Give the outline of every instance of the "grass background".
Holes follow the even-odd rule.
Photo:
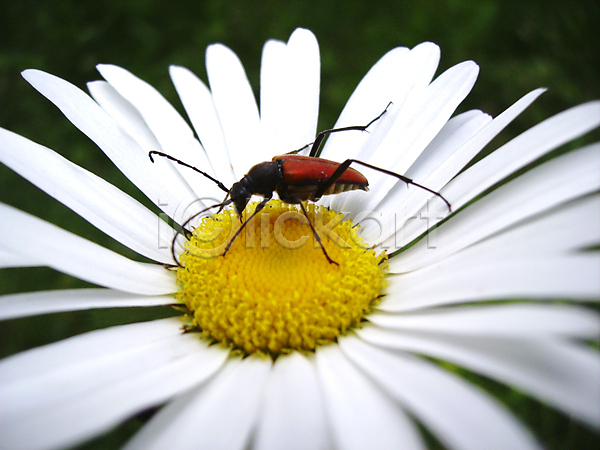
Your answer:
[[[439,73],[462,60],[473,59],[481,66],[479,81],[458,111],[477,108],[496,116],[530,90],[543,86],[550,89],[491,144],[497,146],[549,116],[580,103],[600,98],[600,41],[599,37],[600,5],[594,1],[451,0],[430,2],[305,1],[296,0],[163,2],[156,0],[83,2],[71,0],[40,1],[24,0],[0,3],[0,125],[51,148],[104,178],[145,203],[149,204],[98,149],[51,105],[22,79],[19,72],[27,68],[43,69],[85,89],[85,82],[100,78],[94,66],[100,62],[121,65],[159,89],[179,110],[183,111],[167,73],[169,64],[185,65],[205,80],[204,51],[208,44],[222,41],[241,57],[254,90],[258,92],[261,49],[267,39],[287,40],[295,27],[311,28],[320,42],[322,69],[320,129],[331,126],[360,79],[383,54],[395,46],[413,46],[428,39],[440,45],[442,52]],[[0,322],[0,357],[93,329],[153,317],[164,310],[91,311],[50,315]],[[470,374],[466,374],[513,408],[547,447],[555,449],[597,448],[598,435],[516,392]],[[0,200],[131,257],[131,253],[5,167],[0,165]],[[86,283],[46,268],[0,270],[0,294],[47,289],[86,287]],[[139,418],[84,446],[89,449],[118,447],[140,424]],[[598,130],[577,141],[572,147],[599,140]]]

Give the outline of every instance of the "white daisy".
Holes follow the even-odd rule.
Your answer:
[[[61,448],[89,440],[146,408],[165,404],[130,442],[127,448],[424,448],[419,423],[445,446],[459,449],[538,448],[537,440],[499,401],[432,359],[451,363],[517,389],[591,427],[600,428],[600,357],[585,342],[599,337],[600,316],[584,306],[546,300],[598,301],[600,291],[598,252],[584,250],[600,243],[600,144],[592,145],[548,161],[501,185],[503,180],[552,150],[600,125],[600,101],[579,106],[544,121],[463,171],[482,148],[544,91],[532,91],[495,119],[478,110],[450,117],[474,84],[479,69],[474,62],[460,63],[433,80],[439,59],[439,47],[427,42],[412,49],[396,48],[385,55],[360,82],[335,127],[366,125],[392,103],[388,111],[365,132],[353,131],[331,134],[321,156],[339,163],[350,157],[405,175],[445,196],[455,211],[450,217],[437,197],[381,173],[365,170],[371,189],[327,197],[321,202],[363,224],[360,236],[377,251],[359,251],[370,263],[339,251],[340,267],[327,263],[318,247],[308,256],[273,245],[265,266],[255,269],[257,252],[242,248],[235,254],[204,260],[213,265],[189,282],[179,269],[179,278],[189,287],[177,293],[176,273],[162,264],[174,264],[169,245],[174,231],[153,213],[115,187],[50,150],[6,130],[0,130],[0,161],[69,207],[110,236],[159,265],[133,261],[11,207],[0,204],[0,263],[5,267],[45,265],[103,287],[99,288],[6,295],[0,298],[2,319],[76,309],[167,305],[186,300],[188,332],[183,334],[181,319],[171,318],[95,331],[9,357],[0,362],[0,441],[5,448]],[[288,43],[268,41],[263,50],[260,113],[239,59],[223,45],[211,45],[206,52],[210,90],[186,68],[171,67],[171,76],[195,131],[156,90],[122,68],[102,64],[98,69],[106,81],[89,83],[91,97],[65,81],[34,69],[23,76],[111,158],[118,168],[166,214],[180,224],[202,207],[197,197],[222,199],[224,193],[209,179],[161,157],[149,162],[148,151],[159,150],[201,169],[230,186],[257,163],[304,146],[315,139],[319,96],[319,57],[316,39],[308,30],[295,30]],[[272,311],[256,300],[262,296],[275,304],[292,304],[298,296],[320,301],[312,312],[288,313],[283,325],[257,317],[257,311]],[[381,248],[390,253],[387,288],[380,285],[384,257]],[[359,280],[343,286],[334,276],[344,268]],[[366,291],[370,295],[354,317],[349,305]],[[204,292],[211,292],[199,308],[194,301]]]

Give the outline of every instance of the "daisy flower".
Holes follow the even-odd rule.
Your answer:
[[[157,215],[112,185],[44,147],[6,130],[0,130],[0,161],[60,201],[108,235],[154,263],[132,260],[9,206],[0,204],[0,260],[3,267],[47,266],[93,283],[99,288],[10,294],[0,298],[2,319],[61,311],[132,306],[174,305],[183,315],[94,331],[8,357],[0,362],[0,441],[5,448],[52,449],[75,445],[100,435],[139,412],[161,406],[126,448],[202,448],[425,449],[424,430],[449,449],[536,449],[540,442],[503,404],[460,374],[474,373],[516,389],[592,428],[600,428],[600,356],[587,342],[599,338],[600,316],[584,303],[598,300],[600,258],[594,248],[600,241],[600,144],[590,145],[521,171],[550,151],[600,125],[600,101],[581,105],[547,119],[473,164],[473,160],[492,139],[544,91],[532,91],[496,118],[475,110],[452,116],[475,82],[479,66],[468,60],[434,78],[440,51],[433,43],[391,50],[363,77],[334,127],[364,126],[386,111],[364,131],[332,132],[320,157],[339,162],[352,158],[401,174],[442,195],[452,205],[451,213],[438,196],[377,171],[356,166],[369,180],[370,192],[357,190],[329,196],[304,206],[334,264],[327,261],[312,234],[298,206],[275,200],[233,242],[225,258],[220,255],[240,221],[229,208],[190,223],[188,232],[171,246],[175,230],[195,214],[223,199],[224,191],[212,180],[164,157],[148,158],[150,150],[163,152],[204,172],[229,187],[257,163],[307,146],[316,136],[320,73],[318,44],[310,31],[298,29],[287,42],[269,41],[264,47],[261,72],[260,111],[239,59],[225,45],[211,45],[205,55],[210,89],[185,67],[171,67],[170,73],[193,129],[156,90],[121,67],[99,65],[103,80],[88,84],[90,96],[64,80],[33,69],[22,73],[26,80],[60,109],[162,212]]]

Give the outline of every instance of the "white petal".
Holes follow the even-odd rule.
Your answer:
[[[161,149],[161,145],[144,120],[144,118],[136,108],[112,86],[107,81],[95,81],[86,83],[91,96],[103,109],[115,119],[122,128],[137,141],[141,149]]]
[[[73,210],[102,231],[133,250],[157,262],[174,264],[169,245],[159,245],[160,242],[165,243],[172,241],[174,232],[167,224],[138,202],[109,183],[80,167],[72,163],[53,151],[6,130],[0,129],[0,161],[49,194]]]
[[[23,293],[0,296],[0,320],[50,313],[101,308],[111,308],[145,306],[169,305],[177,302],[172,295],[162,296],[142,296],[109,289],[74,289],[72,290],[57,290]]]
[[[149,149],[142,149],[136,141],[106,112],[86,94],[81,90],[73,85],[61,79],[37,70],[25,70],[22,75],[30,84],[57,106],[70,121],[100,147],[122,172],[153,202],[169,215],[173,217],[181,199],[194,196],[193,192],[176,172],[170,172],[162,165],[153,164],[149,161],[148,154]]]
[[[436,177],[438,170],[451,155],[460,149],[463,144],[469,140],[492,120],[490,116],[479,111],[468,111],[450,119],[430,143],[404,175],[409,178],[421,181],[423,185],[439,189],[441,185],[436,187],[431,179]],[[383,217],[388,217],[399,212],[401,206],[403,214],[411,215],[408,211],[418,212],[420,208],[414,205],[410,210],[404,199],[415,190],[413,185],[409,188],[405,183],[398,183],[390,191],[372,213],[379,214]],[[368,220],[360,219],[361,228],[360,235],[365,241],[372,242],[389,238],[390,230],[384,234],[380,224],[375,224]],[[359,219],[360,213],[355,220]]]
[[[448,120],[409,169],[403,174],[409,178],[423,181],[440,171],[440,166],[447,164],[447,160],[464,145],[491,123],[492,117],[478,110],[473,110],[458,115]],[[399,183],[390,194],[390,200],[397,204],[401,202],[400,192],[405,196],[412,190],[403,183]],[[442,185],[434,188],[440,189]],[[381,205],[376,209],[381,210]],[[429,182],[425,185],[430,186]]]
[[[339,128],[358,125],[365,125],[380,114],[389,102],[403,96],[402,92],[406,95],[405,90],[409,90],[411,84],[409,80],[413,75],[410,70],[416,70],[415,64],[410,65],[405,62],[409,60],[410,51],[405,47],[398,47],[386,53],[369,71],[359,83],[346,104],[334,128]],[[331,134],[323,151],[323,157],[341,162],[347,159],[348,155],[354,155],[369,137],[369,133],[353,132],[342,132]],[[429,46],[429,58],[424,65],[427,71],[432,72],[430,66],[435,71],[439,57],[439,49],[434,46]]]
[[[407,311],[439,305],[512,298],[556,299],[566,298],[585,300],[597,300],[600,292],[600,255],[586,254],[574,256],[544,256],[537,258],[519,259],[510,261],[490,262],[484,265],[478,264],[456,266],[450,258],[447,263],[390,278],[387,290],[389,294],[379,306],[381,310],[393,312]]]
[[[392,270],[401,272],[419,268],[440,260],[463,248],[535,215],[547,211],[556,206],[594,191],[600,186],[600,144],[589,146],[554,159],[533,169],[502,186],[465,209],[440,226],[430,237],[421,241],[403,253],[403,257],[393,261]],[[420,216],[430,227],[443,217],[441,213],[423,211]]]
[[[422,172],[421,176],[412,173],[412,166],[406,175],[423,181],[423,185],[438,191],[451,179],[463,169],[469,161],[473,158],[502,130],[546,90],[539,88],[526,95],[485,126],[469,139],[449,154],[446,159],[426,176],[428,172]],[[391,205],[395,204],[397,208],[387,208],[382,205],[386,215],[405,218],[399,222],[397,226],[402,226],[402,232],[400,237],[394,235],[392,230],[392,240],[399,240],[398,245],[402,246],[411,241],[427,230],[427,223],[421,220],[411,220],[407,218],[418,217],[418,212],[423,200],[430,197],[429,192],[414,187],[410,188],[398,183],[389,194],[389,198],[385,201]],[[384,233],[381,237],[387,239],[389,234]],[[445,214],[447,208],[441,205]],[[454,210],[458,209],[459,205],[454,205]],[[406,199],[411,196],[411,201]]]
[[[91,332],[66,339],[56,343],[26,351],[2,360],[0,364],[0,373],[4,382],[16,383],[29,377],[41,376],[45,372],[61,371],[61,367],[82,364],[81,370],[85,370],[87,362],[106,358],[121,350],[125,352],[137,348],[141,349],[150,344],[181,335],[181,323],[178,318],[170,318],[160,320],[119,326]],[[44,369],[39,373],[35,373],[31,368],[37,366]],[[61,395],[57,392],[49,392],[45,395]],[[12,390],[6,388],[5,394],[9,394]]]
[[[545,89],[535,89],[521,98],[507,109],[482,128],[470,139],[461,145],[460,149],[450,154],[449,157],[438,170],[437,176],[446,183],[464,168],[470,160],[474,158],[481,150],[509,124],[541,95],[547,90]],[[440,189],[444,184],[438,186],[434,186],[434,189]]]
[[[597,378],[600,371],[600,358],[599,353],[580,344],[550,336],[541,336],[537,339],[512,337],[460,336],[455,334],[403,332],[367,327],[357,332],[362,339],[383,347],[409,351],[452,362],[515,387],[595,427],[600,427],[600,412],[597,401],[600,395],[600,383]]]
[[[227,352],[214,347],[208,347],[195,336],[182,334],[179,319],[167,319],[160,321],[129,325],[92,332],[14,356],[0,363],[3,382],[0,392],[1,404],[0,414],[3,443],[12,448],[50,448],[70,446],[108,430],[133,414],[160,403],[204,381],[219,369],[227,357]]]
[[[317,370],[325,402],[325,407],[335,447],[344,450],[355,449],[360,450],[369,448],[378,449],[422,449],[424,445],[416,427],[400,407],[391,402],[388,396],[384,395],[376,386],[353,366],[340,351],[338,346],[320,347],[316,353]]]
[[[454,267],[467,269],[479,266],[483,267],[489,264],[496,266],[505,262],[509,263],[520,260],[533,262],[534,259],[568,257],[577,255],[579,250],[596,245],[600,242],[600,196],[595,196],[588,198],[584,198],[536,219],[476,243],[440,261],[429,266],[426,270],[437,271],[436,267]],[[393,268],[399,265],[392,263]],[[441,273],[446,269],[441,269]]]
[[[0,268],[25,267],[31,267],[43,265],[42,263],[33,256],[32,257],[25,255],[11,252],[6,249],[0,248]]]
[[[420,167],[420,160],[415,163],[416,168],[411,167],[407,172],[406,176],[417,179],[428,180],[425,185],[435,190],[441,189],[445,184],[465,167],[469,161],[475,157],[482,149],[524,110],[543,93],[546,89],[536,89],[523,97],[491,121],[486,120],[490,117],[485,114],[484,124],[472,135],[468,134],[468,139],[457,136],[453,133],[449,136],[444,136],[445,132],[449,134],[452,130],[445,130],[446,126],[438,134],[426,151],[431,152],[431,157],[444,162],[435,166],[431,165],[429,170]],[[456,142],[456,148],[452,150],[453,144],[451,140],[455,139],[460,137],[462,142]],[[448,125],[463,115],[452,118],[447,124]],[[478,122],[473,127],[479,127]],[[430,175],[426,178],[422,176]],[[421,191],[417,189],[413,191]]]
[[[183,167],[176,166],[162,157],[153,158],[154,164],[149,157],[149,150],[162,150],[161,145],[144,120],[138,110],[113,87],[105,81],[95,81],[87,84],[89,91],[98,104],[115,119],[122,128],[138,142],[139,146],[130,151],[141,151],[143,158],[143,164],[147,165],[149,160],[160,174],[160,178],[153,181],[157,183],[167,183],[171,182],[176,186],[184,187],[176,197],[168,198],[164,195],[154,202],[177,223],[182,223],[205,206],[192,191],[190,187],[179,171]],[[174,235],[172,233],[168,240],[161,240],[161,248],[169,249]],[[176,247],[176,254],[181,253],[182,248],[178,241]],[[164,227],[162,219],[159,223],[159,228]],[[170,250],[168,256],[172,259]]]
[[[270,40],[265,43],[262,51],[260,81],[260,110],[261,130],[264,146],[268,148],[271,154],[285,153],[285,147],[281,145],[281,141],[285,142],[288,123],[287,110],[289,106],[287,101],[288,91],[286,70],[289,65],[287,47],[286,43],[278,40]],[[312,140],[314,135],[304,144],[297,146],[298,149]]]
[[[292,34],[287,44],[277,41],[269,41],[264,45],[261,67],[261,81],[260,104],[262,141],[256,162],[269,160],[275,155],[297,150],[313,141],[315,137],[318,117],[320,74],[320,63],[318,43],[315,37],[309,30],[297,29]]]
[[[461,336],[478,336],[524,338],[529,337],[534,338],[543,334],[550,334],[579,339],[593,339],[600,336],[600,315],[589,309],[568,305],[524,304],[504,304],[487,306],[438,309],[398,314],[376,313],[368,315],[368,320],[378,326],[407,332],[455,334]]]
[[[458,149],[492,122],[492,117],[478,110],[471,110],[453,117],[448,120],[411,167],[407,171],[404,175],[414,179],[422,179],[431,173],[441,165],[446,159],[451,157]]]
[[[580,105],[558,114],[533,127],[503,146],[456,177],[442,192],[455,207],[461,206],[482,192],[507,176],[551,150],[560,146],[586,133],[600,125],[600,100]]]
[[[131,260],[42,220],[1,203],[0,210],[3,219],[0,223],[0,247],[15,253],[24,254],[36,259],[47,266],[87,281],[106,287],[142,295],[157,295],[174,293],[177,289],[174,274],[166,270],[162,266],[137,262]]]
[[[401,110],[396,118],[393,126],[372,156],[367,159],[369,163],[401,174],[405,173],[443,127],[457,107],[468,94],[475,83],[479,69],[473,61],[467,61],[451,68],[442,74],[428,86],[418,99],[415,99]],[[367,170],[371,190],[370,195],[361,195],[349,196],[342,209],[351,211],[369,211],[375,208],[395,184],[404,183],[391,176]],[[355,159],[364,160],[360,154]]]
[[[263,161],[255,157],[260,154],[260,122],[257,104],[251,87],[239,58],[228,48],[220,44],[215,44],[208,47],[206,53],[206,67],[213,99],[225,137],[230,159],[233,166],[235,178],[240,179],[254,165]]]
[[[447,180],[438,176],[446,162],[451,159],[453,154],[461,149],[466,141],[467,142],[491,121],[491,117],[479,111],[470,111],[452,118],[444,126],[411,167],[404,175],[412,179],[420,180],[420,184],[434,189],[440,189]],[[417,213],[421,207],[422,200],[404,201],[409,195],[422,190],[413,186],[408,186],[404,183],[398,183],[390,191],[374,211],[368,214],[360,213],[353,219],[361,224],[359,235],[367,242],[378,244],[383,242],[396,232],[395,223],[389,227],[383,228],[388,218],[395,216],[411,216]],[[429,194],[425,191],[420,195],[424,200]],[[380,220],[373,220],[376,216]]]
[[[464,249],[450,257],[454,263],[460,265],[466,262],[473,263],[479,261],[482,265],[490,261],[511,260],[558,254],[571,253],[600,243],[600,196],[596,195],[575,201],[541,216],[536,217],[530,221],[504,231]]]
[[[593,246],[600,243],[600,196],[596,195],[575,201],[541,216],[537,216],[532,220],[487,238],[461,250],[435,264],[452,265],[456,267],[484,265],[490,262],[495,264],[499,262],[545,256],[556,256],[560,254],[571,253],[584,248]],[[391,261],[392,270],[402,270],[397,258]],[[432,239],[429,244],[434,244],[429,250],[434,253],[437,239]],[[471,233],[466,228],[464,233]],[[464,211],[468,214],[469,210]]]
[[[259,411],[260,401],[271,366],[270,361],[255,357],[248,357],[242,361],[232,358],[220,373],[207,384],[179,398],[161,410],[149,423],[125,448],[129,450],[138,448],[145,449],[163,449],[167,448],[188,449],[243,449],[248,445],[252,429]]]
[[[540,96],[546,91],[540,88],[528,93],[495,118],[480,129],[457,149],[449,154],[442,165],[438,166],[434,172],[435,176],[432,181],[439,179],[442,183],[433,185],[433,189],[439,189],[459,172],[495,137],[509,124]],[[406,175],[412,176],[412,168]],[[445,145],[445,141],[440,142]]]
[[[100,64],[97,68],[104,78],[126,99],[137,109],[160,144],[162,151],[186,163],[206,172],[212,172],[205,153],[200,144],[193,134],[192,130],[175,109],[155,88],[135,76],[126,70],[117,66]],[[210,180],[180,165],[174,166],[198,195],[214,198],[222,196],[222,191]]]
[[[313,360],[296,352],[289,355],[279,357],[274,365],[267,382],[268,388],[265,393],[265,400],[257,429],[253,448],[278,450],[285,448],[290,450],[295,449],[326,449],[330,447],[328,440],[325,418],[323,408],[323,402],[317,381],[316,370]]]
[[[397,159],[380,150],[385,149],[381,144],[387,137],[391,130],[403,129],[411,119],[413,114],[417,114],[424,108],[421,102],[439,62],[440,53],[438,45],[427,42],[417,46],[404,56],[402,50],[395,54],[387,53],[393,57],[385,65],[390,64],[399,70],[389,87],[385,81],[390,81],[391,72],[382,77],[381,70],[372,70],[367,75],[369,82],[358,86],[362,91],[372,87],[372,80],[379,77],[383,84],[377,88],[376,100],[387,93],[387,98],[382,98],[381,103],[371,100],[361,105],[356,101],[352,101],[352,108],[360,108],[365,112],[358,114],[344,110],[342,114],[344,121],[352,117],[364,117],[364,113],[377,106],[375,113],[359,123],[346,123],[342,126],[366,125],[381,113],[388,104],[392,102],[386,113],[369,128],[368,132],[353,131],[334,133],[328,141],[323,151],[323,156],[329,159],[339,160],[335,152],[329,149],[333,147],[340,149],[339,162],[345,161],[350,154],[356,159],[377,165],[377,158],[384,158],[386,169],[392,169],[390,162]],[[344,196],[331,197],[331,206],[340,211],[347,198],[355,196],[351,194]],[[354,138],[356,142],[341,148],[343,135],[347,138]],[[380,173],[374,172],[368,176],[374,181],[378,179]],[[342,116],[335,127],[341,127]],[[343,210],[353,211],[347,207]],[[363,99],[362,95],[356,97]],[[383,69],[383,64],[378,68]]]
[[[234,182],[238,181],[234,176],[223,132],[210,90],[197,76],[187,69],[179,66],[170,66],[170,75],[188,115],[205,150],[218,180],[227,186],[231,186]]]
[[[368,344],[353,336],[340,340],[340,347],[345,354],[380,385],[390,396],[403,404],[420,421],[435,434],[441,442],[451,448],[480,450],[485,449],[534,449],[539,448],[534,439],[520,423],[503,409],[501,405],[475,387],[429,362],[398,352],[394,353],[382,350]]]

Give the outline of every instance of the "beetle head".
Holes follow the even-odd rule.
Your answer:
[[[240,220],[243,212],[252,194],[247,188],[242,181],[234,183],[230,191],[230,197],[234,205],[235,210]]]

